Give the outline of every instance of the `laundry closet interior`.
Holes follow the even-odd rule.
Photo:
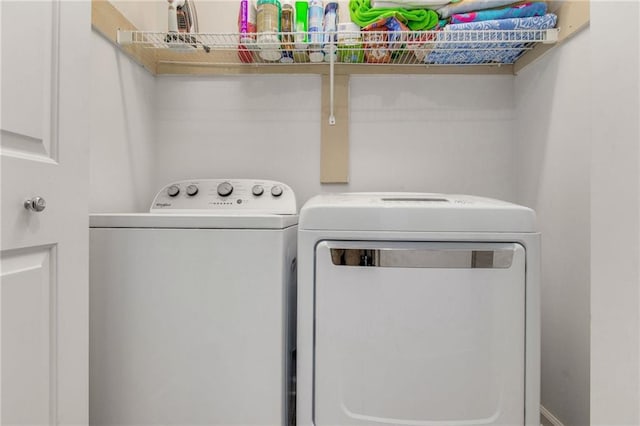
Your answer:
[[[612,12],[599,2],[550,2],[549,8],[558,12],[559,41],[549,45],[542,43],[513,65],[443,66],[368,66],[362,63],[350,68],[337,64],[332,77],[329,64],[296,66],[251,64],[156,63],[147,51],[117,43],[117,29],[160,31],[166,30],[166,1],[93,1],[90,84],[90,213],[147,212],[155,193],[169,182],[194,178],[260,178],[285,182],[296,192],[298,207],[318,193],[355,191],[399,191],[465,194],[495,198],[534,208],[543,238],[541,288],[541,407],[543,420],[581,426],[590,422],[590,336],[592,241],[604,232],[606,221],[592,222],[593,198],[605,193],[606,179],[598,174],[599,192],[593,192],[594,156],[591,141],[610,127],[595,121],[593,88],[606,69],[610,71],[617,66],[606,61],[625,51],[619,40],[631,37],[637,53],[637,6],[619,1],[619,19],[630,21],[611,30]],[[197,1],[200,32],[236,32],[237,1]],[[618,93],[629,79],[611,74],[607,83]],[[593,60],[593,51],[602,47],[602,60]],[[332,100],[336,123],[328,123]],[[349,13],[342,1],[340,15]]]

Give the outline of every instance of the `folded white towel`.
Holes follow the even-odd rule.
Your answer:
[[[394,8],[415,9],[435,9],[447,4],[452,0],[371,0],[371,8]]]
[[[513,0],[463,0],[449,4],[436,10],[441,18],[447,18],[454,14],[464,13],[468,12],[493,8],[515,3],[518,2]]]

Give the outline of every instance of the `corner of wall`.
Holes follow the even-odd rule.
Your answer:
[[[94,31],[91,36],[92,38],[90,115],[90,212],[138,212],[147,211],[152,197],[151,181],[155,170],[155,127],[153,123],[154,106],[156,97],[155,78],[144,69],[132,61],[115,46]]]
[[[542,259],[541,314],[542,340],[541,401],[550,417],[568,424],[589,424],[590,338],[590,197],[591,133],[589,116],[592,99],[590,75],[584,71],[590,68],[590,30],[586,29],[523,70],[516,78],[515,85],[517,118],[515,129],[518,201],[536,210],[543,241]]]

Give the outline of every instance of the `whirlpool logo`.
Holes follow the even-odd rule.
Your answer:
[[[162,208],[165,207],[169,207],[173,204],[169,203],[156,203],[155,206],[158,207]]]

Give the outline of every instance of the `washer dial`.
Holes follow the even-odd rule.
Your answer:
[[[170,185],[167,190],[167,194],[171,197],[175,197],[176,196],[180,193],[180,189],[179,186],[175,185]]]
[[[217,192],[219,196],[225,197],[229,196],[233,191],[233,187],[231,183],[227,182],[221,182],[217,187]]]
[[[186,187],[186,192],[188,196],[193,196],[197,194],[198,193],[198,189],[197,185],[193,184],[191,184]]]
[[[280,197],[283,193],[283,190],[281,186],[277,185],[276,185],[271,188],[271,192],[272,196],[276,197]]]
[[[264,193],[264,189],[262,185],[254,185],[252,188],[252,194],[255,196],[260,196]]]

